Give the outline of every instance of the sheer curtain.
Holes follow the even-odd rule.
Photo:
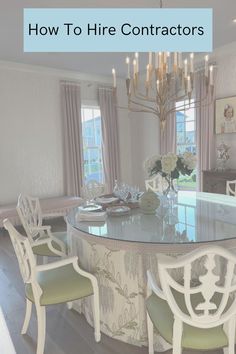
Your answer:
[[[60,85],[62,118],[63,122],[62,126],[63,128],[63,142],[64,178],[64,188],[66,195],[81,196],[81,191],[83,179],[83,170],[82,137],[81,114],[81,97],[79,84],[67,81],[61,81]]]
[[[102,138],[102,149],[104,169],[105,181],[108,192],[112,192],[114,185],[114,181],[120,177],[120,162],[119,149],[118,126],[116,104],[116,99],[112,88],[105,88],[99,87],[98,92],[99,104],[101,112]]]
[[[197,145],[197,162],[198,184],[198,190],[202,191],[202,171],[212,169],[214,164],[215,156],[215,146],[214,123],[214,107],[215,95],[211,99],[211,94],[207,95],[206,87],[205,82],[205,74],[203,70],[196,72],[195,81],[195,90],[196,100],[199,101],[205,99],[199,108],[196,108],[196,123]]]

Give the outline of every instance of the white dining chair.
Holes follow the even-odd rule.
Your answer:
[[[158,192],[162,193],[168,186],[168,184],[163,177],[157,174],[153,177],[145,180],[145,186],[146,190],[152,190],[154,192]]]
[[[32,303],[35,303],[38,327],[37,338],[37,354],[44,354],[46,327],[46,315],[45,306],[50,305],[64,303],[90,296],[92,297],[95,341],[99,342],[101,338],[100,327],[99,294],[98,284],[96,278],[91,274],[81,269],[78,264],[78,257],[73,257],[61,260],[44,265],[37,265],[36,260],[34,255],[28,238],[21,235],[6,218],[3,223],[5,228],[9,233],[18,261],[22,277],[25,284],[26,306],[26,313],[21,333],[25,334],[28,328],[30,320],[32,307]]]
[[[83,198],[87,200],[88,201],[92,201],[96,198],[104,194],[105,192],[105,185],[96,181],[97,180],[90,180],[87,184],[83,186],[82,190]]]
[[[53,257],[57,256],[65,257],[67,254],[67,232],[51,232],[51,226],[42,224],[42,213],[39,200],[38,198],[24,195],[21,194],[18,199],[18,201],[16,209],[22,224],[31,244],[34,254],[44,257],[44,264],[47,260],[47,257]]]
[[[236,196],[236,180],[231,180],[233,181],[226,181],[226,194],[232,196]]]
[[[162,337],[173,346],[173,354],[182,354],[182,348],[207,351],[220,348],[224,348],[224,353],[234,354],[236,314],[236,300],[235,295],[236,287],[235,276],[236,256],[224,248],[216,246],[210,246],[198,249],[186,255],[176,258],[166,257],[158,261],[158,273],[160,281],[160,288],[157,284],[152,273],[148,270],[148,297],[146,301],[148,330],[149,354],[154,354],[153,343],[153,325]]]

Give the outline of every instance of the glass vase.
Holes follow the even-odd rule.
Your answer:
[[[169,177],[165,177],[165,179],[168,184],[167,188],[163,191],[163,194],[169,199],[175,199],[177,195],[177,190],[175,189],[174,180],[173,178]]]

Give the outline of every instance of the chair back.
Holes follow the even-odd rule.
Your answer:
[[[38,235],[38,231],[34,230],[33,228],[38,226],[42,226],[42,214],[39,199],[37,198],[20,194],[16,208],[20,219],[26,233],[30,240],[30,242],[33,242],[34,238]]]
[[[95,180],[90,180],[83,188],[83,197],[88,200],[92,200],[97,197],[101,196],[105,191],[105,185],[100,183]]]
[[[32,281],[35,277],[34,270],[36,266],[36,260],[34,255],[28,238],[21,235],[15,228],[7,218],[3,222],[4,227],[9,233],[12,244],[13,245],[18,262],[20,270],[24,283],[31,283]]]
[[[171,258],[160,260],[158,263],[161,286],[168,303],[174,315],[182,321],[192,326],[203,328],[209,328],[218,326],[226,322],[236,314],[236,300],[235,296],[236,287],[235,274],[236,256],[227,250],[217,246],[213,246],[199,249],[176,259]]]
[[[227,181],[226,184],[226,194],[230,196],[236,196],[236,180],[231,180],[233,181]]]
[[[154,192],[162,192],[168,187],[168,183],[166,182],[162,176],[158,174],[153,177],[145,180],[145,186],[146,190],[152,190]]]

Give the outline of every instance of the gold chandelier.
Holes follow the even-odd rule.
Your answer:
[[[128,101],[128,109],[133,112],[137,112],[152,113],[160,119],[161,129],[164,130],[167,118],[175,112],[187,110],[191,108],[196,108],[204,105],[208,105],[212,100],[214,87],[213,82],[213,65],[209,65],[209,58],[207,54],[205,57],[204,70],[206,90],[206,95],[200,100],[196,100],[193,93],[195,87],[194,82],[196,70],[194,68],[194,53],[191,53],[188,58],[183,59],[182,53],[158,52],[156,53],[148,52],[148,62],[146,66],[146,74],[141,74],[139,68],[139,53],[135,53],[132,63],[130,57],[126,58],[127,71],[126,86]],[[113,78],[113,86],[116,91],[116,71],[114,67],[112,70]],[[178,101],[182,103],[176,105]]]

